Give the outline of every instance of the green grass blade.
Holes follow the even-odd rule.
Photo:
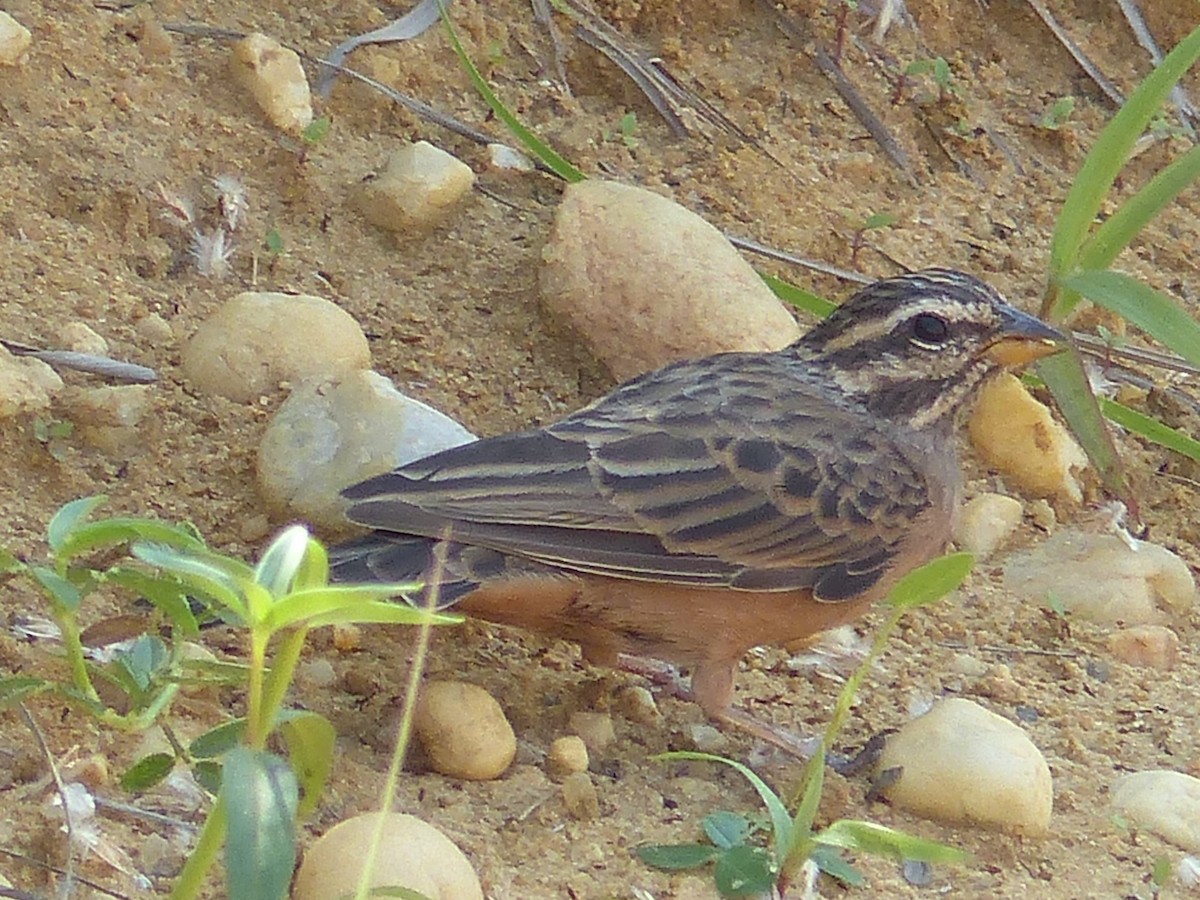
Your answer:
[[[1042,360],[1036,368],[1053,395],[1060,412],[1097,471],[1105,487],[1118,497],[1126,497],[1127,489],[1124,467],[1102,415],[1077,351],[1057,354]]]
[[[1077,266],[1082,270],[1106,269],[1121,252],[1157,214],[1200,177],[1200,146],[1195,146],[1155,175],[1143,188],[1123,203],[1117,211],[1100,225],[1079,250]]]
[[[551,148],[518,120],[497,97],[462,46],[444,4],[439,2],[439,7],[452,47],[473,85],[495,114],[528,150],[558,176],[569,183],[585,180],[585,175]]]
[[[766,273],[759,273],[762,279],[778,298],[796,307],[819,317],[824,318],[837,308],[836,304],[828,300],[794,285],[776,276]]]
[[[1105,416],[1118,425],[1153,442],[1196,461],[1200,462],[1200,442],[1193,438],[1149,416],[1114,401],[1101,398],[1100,405]]]
[[[874,823],[857,820],[838,820],[814,837],[822,845],[854,850],[875,855],[884,855],[899,859],[919,860],[934,863],[959,864],[968,859],[968,854],[962,850]]]
[[[1068,293],[1057,293],[1060,279],[1076,267],[1079,251],[1119,173],[1128,160],[1135,143],[1159,108],[1169,92],[1200,56],[1200,28],[1197,28],[1177,45],[1131,95],[1100,135],[1084,162],[1071,187],[1052,236],[1050,258],[1050,291],[1043,309],[1043,317],[1052,322],[1060,321],[1073,308],[1074,300]]]
[[[1172,299],[1129,276],[1119,272],[1106,270],[1080,272],[1063,280],[1064,285],[1127,320],[1191,363],[1200,365],[1200,325]]]

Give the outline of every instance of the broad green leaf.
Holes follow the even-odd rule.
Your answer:
[[[299,781],[301,796],[298,817],[305,818],[314,811],[324,790],[333,761],[337,735],[333,725],[324,717],[312,712],[302,711],[285,711],[280,714],[278,729],[286,742],[290,764]]]
[[[852,865],[842,857],[839,851],[835,848],[817,846],[812,849],[810,857],[821,871],[851,887],[857,887],[866,883],[863,875]]]
[[[888,603],[897,608],[911,609],[937,601],[958,588],[970,572],[974,562],[973,555],[961,552],[942,556],[908,573],[899,580],[888,595]]]
[[[657,761],[668,761],[683,760],[713,762],[729,766],[737,771],[747,780],[760,796],[768,812],[772,827],[772,840],[777,852],[782,856],[792,844],[792,820],[785,805],[778,795],[753,771],[739,762],[720,756],[692,751],[675,751],[651,757]]]
[[[83,598],[83,594],[76,586],[53,570],[42,566],[31,566],[28,571],[47,593],[56,607],[68,613],[74,613],[79,607]]]
[[[188,749],[190,755],[194,758],[200,759],[215,758],[225,754],[239,744],[245,731],[246,722],[244,718],[239,718],[215,727],[200,735],[191,742]]]
[[[139,691],[145,691],[170,661],[170,654],[164,642],[157,636],[142,634],[128,648],[117,653],[113,663],[123,668]]]
[[[107,497],[102,494],[75,500],[63,505],[55,514],[47,526],[47,537],[50,548],[57,554],[61,547],[76,528],[99,506],[106,502]]]
[[[393,596],[392,586],[358,585],[331,585],[323,587],[296,591],[278,601],[269,611],[263,623],[273,632],[304,623],[315,628],[319,625],[384,621],[403,624],[455,624],[462,618],[438,614],[432,614],[404,603],[387,602],[384,598]]]
[[[751,831],[751,826],[746,817],[729,811],[719,810],[706,816],[703,822],[703,828],[710,841],[717,847],[724,850],[744,843]]]
[[[965,851],[870,822],[855,820],[839,820],[814,836],[814,840],[826,846],[855,850],[866,853],[934,863],[957,864],[964,862],[969,856]]]
[[[318,540],[310,538],[306,550],[296,574],[293,584],[293,590],[309,589],[326,586],[329,582],[329,575],[330,571],[328,554],[324,546]]]
[[[741,845],[722,852],[717,858],[714,873],[714,881],[719,892],[725,897],[762,897],[770,894],[778,877],[778,867],[772,855],[765,848]]]
[[[122,517],[81,524],[64,537],[55,554],[61,559],[69,559],[98,550],[136,541],[141,541],[186,549],[203,550],[205,546],[188,527],[142,518]]]
[[[708,844],[693,843],[691,844],[663,845],[646,845],[637,848],[636,853],[643,862],[655,868],[667,870],[685,870],[695,868],[705,864],[716,858],[720,851],[715,847]]]
[[[298,791],[295,777],[285,761],[273,754],[238,746],[226,756],[220,793],[228,814],[228,833],[225,850],[226,872],[226,896],[232,900],[282,900],[287,894],[296,860],[295,828]]]
[[[220,763],[211,759],[203,759],[197,761],[192,767],[193,776],[199,785],[214,796],[219,793],[222,779],[222,767]]]
[[[1063,279],[1062,284],[1117,314],[1142,330],[1191,363],[1200,365],[1200,325],[1175,301],[1133,278],[1120,272],[1105,270],[1079,272]]]
[[[835,309],[837,305],[815,294],[805,290],[771,274],[760,273],[760,276],[774,294],[782,300],[800,309],[822,318],[826,317]]]
[[[144,598],[163,613],[182,637],[192,637],[199,633],[199,627],[190,605],[188,595],[180,583],[171,576],[147,573],[141,569],[130,566],[117,565],[107,570],[103,575],[103,582],[117,585]]]
[[[131,547],[132,554],[149,565],[172,574],[190,589],[219,604],[243,619],[248,618],[248,611],[241,587],[252,580],[252,570],[245,566],[245,576],[241,580],[235,573],[237,566],[221,565],[222,561],[232,563],[232,560],[217,558],[213,555],[200,556],[190,551],[180,551],[160,545],[138,542]]]
[[[254,571],[254,581],[264,587],[272,597],[281,597],[290,591],[307,551],[310,538],[309,533],[303,525],[292,525],[279,534],[270,544],[264,552]]]
[[[120,780],[120,784],[124,790],[135,792],[146,790],[161,782],[173,769],[176,761],[175,757],[168,753],[160,752],[151,754],[140,759],[123,774]]]

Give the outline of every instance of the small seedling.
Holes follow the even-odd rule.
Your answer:
[[[1066,96],[1058,99],[1048,108],[1038,121],[1038,126],[1043,129],[1051,131],[1057,131],[1068,125],[1075,108],[1076,99],[1072,96]]]
[[[907,65],[903,71],[903,76],[906,80],[924,76],[929,76],[937,89],[937,96],[918,99],[918,102],[929,102],[935,100],[939,102],[944,102],[952,98],[961,98],[962,92],[955,80],[949,65],[945,58],[939,57],[914,60]]]
[[[322,141],[328,134],[331,129],[331,121],[329,117],[318,117],[305,127],[301,133],[301,137],[304,142],[311,147],[316,145]]]
[[[856,267],[858,262],[858,255],[865,246],[866,232],[883,229],[890,227],[896,223],[898,217],[889,213],[877,213],[868,217],[866,221],[859,225],[855,230],[851,246],[851,265]]]
[[[35,417],[32,423],[33,433],[36,440],[44,445],[50,455],[59,462],[63,461],[65,455],[63,443],[70,438],[74,431],[74,423],[69,421],[42,417]]]
[[[819,830],[814,827],[823,785],[827,748],[832,747],[850,711],[859,688],[905,611],[936,601],[957,588],[972,567],[972,556],[962,553],[944,556],[906,575],[888,596],[892,612],[879,630],[867,657],[843,687],[820,748],[807,765],[794,815],[779,795],[748,767],[736,761],[704,753],[677,752],[661,755],[658,759],[714,762],[732,767],[750,782],[767,808],[771,836],[767,847],[754,841],[756,832],[750,821],[736,813],[721,811],[704,818],[704,831],[710,843],[642,846],[638,856],[649,865],[666,869],[694,868],[713,861],[716,888],[724,896],[781,896],[803,871],[817,869],[850,886],[862,883],[862,875],[840,855],[846,850],[935,863],[961,863],[967,856],[962,851],[869,822],[841,819]]]

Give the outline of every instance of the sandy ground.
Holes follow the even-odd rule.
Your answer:
[[[483,150],[414,117],[363,86],[339,84],[325,110],[333,130],[305,154],[275,133],[226,74],[226,46],[214,40],[147,40],[145,19],[262,31],[315,53],[384,22],[390,12],[363,0],[327,3],[161,1],[136,7],[62,0],[9,0],[4,8],[35,32],[31,58],[21,69],[0,71],[0,297],[0,337],[55,347],[73,322],[85,322],[109,341],[112,354],[155,367],[162,374],[135,442],[102,451],[76,436],[45,445],[31,416],[0,422],[0,500],[6,545],[22,555],[40,552],[46,520],[67,499],[104,492],[113,510],[194,521],[216,547],[251,557],[266,533],[253,473],[257,442],[283,391],[243,404],[195,395],[179,377],[179,342],[223,300],[249,284],[268,232],[278,232],[284,252],[257,265],[257,288],[319,293],[353,313],[370,336],[377,369],[484,435],[550,420],[608,390],[609,376],[539,311],[536,266],[560,187],[551,177],[490,174]],[[761,5],[609,1],[598,9],[637,46],[658,55],[754,139],[676,139],[632,86],[601,56],[564,34],[571,98],[554,85],[550,43],[521,2],[455,3],[460,31],[502,98],[583,170],[664,191],[728,231],[875,276],[937,263],[985,275],[1023,307],[1037,308],[1055,214],[1087,147],[1113,110],[1026,5],[1015,0],[913,0],[919,31],[894,28],[881,53],[900,62],[944,56],[961,95],[921,106],[908,99],[935,91],[923,81],[897,106],[885,70],[851,43],[843,67],[907,151],[915,184],[888,161],[810,59],[814,46],[832,46],[837,23],[818,0],[786,3],[805,33],[801,47],[781,34]],[[999,591],[989,562],[957,599],[907,621],[860,700],[846,743],[901,723],[912,706],[941,695],[966,695],[1015,720],[1017,707],[1055,774],[1055,819],[1048,838],[1025,840],[924,822],[864,799],[867,782],[831,775],[821,817],[864,816],[971,850],[969,866],[936,870],[931,889],[907,886],[892,862],[860,859],[872,896],[1150,897],[1152,863],[1184,855],[1159,839],[1113,825],[1106,790],[1115,773],[1144,768],[1200,769],[1194,708],[1196,616],[1174,623],[1185,651],[1179,668],[1164,675],[1112,662],[1101,629],[1072,625]],[[491,897],[711,897],[707,875],[670,875],[646,869],[630,852],[639,843],[691,840],[711,809],[755,810],[753,793],[730,772],[652,762],[700,712],[688,704],[663,699],[664,725],[646,729],[616,715],[617,741],[592,765],[603,814],[595,821],[572,820],[537,760],[574,710],[603,704],[612,687],[638,679],[586,670],[573,648],[473,624],[437,637],[429,672],[478,682],[502,700],[521,742],[517,766],[495,783],[461,783],[418,772],[405,776],[397,804],[443,827],[470,855]],[[375,629],[356,653],[340,653],[321,635],[310,650],[331,660],[338,677],[333,687],[299,686],[294,702],[330,715],[341,735],[335,780],[307,835],[377,803],[412,635]],[[445,229],[401,243],[369,226],[346,205],[347,191],[403,140],[427,138],[453,151],[479,171],[481,186]],[[63,839],[35,785],[45,770],[26,725],[10,710],[0,714],[0,871],[26,890],[45,890],[47,874],[9,854],[61,861]],[[236,173],[249,187],[250,217],[226,280],[200,277],[154,198],[157,183],[208,204],[208,178]],[[359,50],[353,65],[500,136],[437,29],[408,44]],[[1127,437],[1121,440],[1152,536],[1197,564],[1191,470]],[[821,727],[837,685],[828,676],[792,672],[780,653],[749,658],[738,691],[743,707],[802,731]],[[1122,257],[1120,266],[1196,308],[1197,197],[1191,192]],[[1124,90],[1149,68],[1112,3],[1055,0],[1054,12]],[[117,772],[135,758],[136,741],[97,730],[82,714],[48,701],[32,707],[57,758],[102,753]],[[1153,28],[1167,46],[1200,21],[1200,12],[1168,0],[1146,3]],[[154,825],[104,817],[104,834],[142,866]],[[182,731],[200,731],[241,701],[233,695],[181,704],[174,714]],[[2,634],[0,652],[8,671],[44,672],[48,651]],[[1126,192],[1187,146],[1177,139],[1150,146],[1129,169]],[[835,278],[763,265],[834,299],[852,289]],[[1077,98],[1068,126],[1051,131],[1036,124],[1056,99]],[[854,231],[877,212],[896,216],[852,258]],[[94,860],[85,873],[115,891],[138,894],[127,879]],[[11,586],[0,595],[5,615],[37,609],[30,592]],[[985,662],[987,676],[956,675],[950,661],[964,652]],[[762,769],[782,789],[799,773],[776,759]],[[173,338],[152,340],[142,321],[153,312],[167,321]],[[869,24],[855,13],[850,31],[869,46]],[[635,112],[633,139],[622,140],[619,121]],[[751,747],[736,738],[726,752],[743,758]],[[975,488],[999,484],[976,467]]]

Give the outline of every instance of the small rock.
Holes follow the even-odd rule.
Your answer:
[[[727,749],[729,742],[728,737],[716,727],[708,723],[689,723],[683,726],[683,733],[688,744],[695,750],[700,752],[718,754]]]
[[[135,326],[135,330],[139,338],[147,344],[158,347],[170,344],[174,342],[175,335],[170,323],[157,313],[151,313],[138,320]]]
[[[1021,503],[1014,498],[994,493],[981,493],[966,503],[960,512],[954,533],[954,540],[962,549],[979,557],[987,557],[1014,532],[1021,521],[1023,512]]]
[[[636,724],[653,728],[661,723],[662,717],[652,693],[649,689],[640,685],[629,685],[618,690],[613,697],[615,707],[625,718]]]
[[[340,653],[351,653],[360,650],[363,642],[361,626],[353,623],[338,623],[333,626],[332,633],[332,642],[335,649]]]
[[[1170,670],[1175,668],[1179,661],[1180,638],[1169,628],[1159,625],[1139,625],[1113,632],[1108,639],[1110,652],[1118,661],[1137,667]]]
[[[474,435],[444,414],[397,391],[388,378],[372,371],[359,371],[300,383],[275,414],[262,437],[257,458],[258,484],[267,509],[278,518],[300,516],[312,523],[333,528],[344,527],[347,503],[339,494],[344,488],[435,452],[475,440]]]
[[[200,391],[219,395],[243,403],[278,389],[280,382],[295,381],[312,376],[330,376],[370,367],[370,349],[361,328],[351,316],[335,304],[320,297],[267,292],[244,292],[230,299],[195,331],[182,348],[183,375]]]
[[[6,12],[0,11],[0,65],[13,66],[23,65],[28,60],[28,50],[31,44],[32,36],[31,32]]]
[[[1176,867],[1176,876],[1180,884],[1186,889],[1193,890],[1200,888],[1200,859],[1195,856],[1186,856],[1180,860]]]
[[[980,677],[987,673],[989,668],[985,662],[976,657],[964,652],[958,652],[953,655],[947,667],[949,672],[971,677]]]
[[[65,324],[58,335],[65,349],[81,353],[96,355],[108,355],[108,343],[104,338],[85,323],[77,321]]]
[[[580,334],[592,352],[621,381],[676,360],[735,350],[777,350],[797,339],[801,331],[790,313],[715,227],[672,201],[642,188],[592,179],[566,187],[543,256],[541,287],[545,309]]]
[[[1111,791],[1111,802],[1116,811],[1138,826],[1146,829],[1190,852],[1200,852],[1200,779],[1180,772],[1168,770],[1147,770],[1124,775],[1114,781]]]
[[[1042,604],[1052,595],[1069,613],[1090,621],[1109,624],[1160,624],[1165,618],[1163,605],[1178,613],[1188,609],[1195,600],[1196,587],[1188,567],[1177,555],[1160,546],[1136,540],[1132,547],[1116,535],[1087,533],[1063,528],[1033,550],[1012,555],[1004,566],[1003,584],[1007,591]]]
[[[238,536],[241,541],[250,544],[258,543],[271,532],[271,524],[269,519],[265,514],[257,513],[248,516],[238,522]]]
[[[562,781],[562,794],[565,806],[568,812],[573,818],[584,821],[594,820],[599,814],[599,802],[597,790],[593,781],[587,772],[579,772],[568,776]]]
[[[414,729],[435,771],[448,776],[472,780],[491,780],[502,774],[513,760],[516,750],[515,735],[499,704],[486,690],[475,685],[452,681],[431,681],[423,687],[414,718]]]
[[[253,97],[273,125],[284,131],[297,134],[309,126],[314,119],[309,84],[299,57],[294,51],[285,48],[276,40],[260,33],[253,33],[235,43],[230,58],[230,65],[235,81]]]
[[[74,389],[64,392],[62,401],[66,417],[77,424],[132,429],[139,425],[150,407],[151,399],[150,387],[146,385],[116,385]]]
[[[411,815],[373,812],[360,815],[338,823],[308,849],[297,873],[291,895],[294,900],[322,900],[353,895],[367,859],[364,849],[371,844],[381,816],[386,816],[381,842],[368,883],[368,888],[403,888],[433,900],[483,900],[482,886],[468,859],[452,841],[434,826]]]
[[[505,144],[499,143],[489,143],[487,147],[490,165],[494,168],[503,171],[530,172],[535,171],[535,165],[525,154]]]
[[[470,167],[449,153],[425,141],[419,141],[403,147],[392,154],[381,171],[361,184],[354,195],[356,206],[371,224],[393,231],[425,230],[443,222],[474,184],[474,174]]]
[[[331,662],[323,656],[303,663],[297,669],[297,677],[300,682],[321,688],[331,687],[336,681],[336,674]]]
[[[546,756],[546,768],[551,777],[560,780],[569,775],[587,771],[589,760],[587,748],[583,740],[575,734],[557,738],[551,743]]]
[[[983,388],[969,421],[968,431],[973,446],[988,465],[1016,481],[1023,490],[1038,496],[1051,496],[1078,502],[1082,501],[1082,489],[1075,473],[1087,465],[1087,457],[1066,428],[1055,420],[1046,406],[1033,398],[1016,376],[1006,373]]]
[[[615,732],[611,716],[606,712],[580,711],[571,714],[568,727],[571,732],[580,737],[591,754],[600,755],[615,739]]]
[[[969,823],[1030,835],[1044,834],[1049,826],[1053,800],[1052,781],[1047,761],[1020,727],[968,700],[953,697],[936,705],[929,713],[906,724],[887,741],[878,765],[879,771],[901,768],[899,779],[885,791],[896,806],[930,818],[956,823]]]
[[[20,414],[40,411],[48,408],[54,395],[63,390],[63,382],[49,365],[31,357],[18,357],[0,345],[0,419],[15,417]]]

